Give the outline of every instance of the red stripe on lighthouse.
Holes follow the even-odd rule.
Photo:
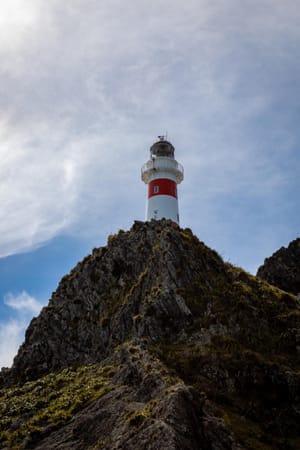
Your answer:
[[[161,179],[156,179],[150,182],[148,186],[148,198],[151,198],[152,196],[161,195],[168,195],[177,198],[177,185],[175,181],[169,179],[163,178]]]

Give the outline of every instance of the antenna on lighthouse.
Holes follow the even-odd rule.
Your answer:
[[[142,168],[142,181],[148,185],[148,194],[146,208],[146,221],[153,219],[158,220],[163,218],[168,219],[179,225],[178,201],[177,194],[177,186],[183,179],[183,167],[174,159],[174,147],[170,142],[166,140],[165,136],[158,136],[159,140],[152,145],[150,149],[150,159]]]

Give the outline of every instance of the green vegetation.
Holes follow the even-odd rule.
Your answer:
[[[263,432],[260,426],[256,423],[240,415],[235,413],[228,408],[226,409],[221,409],[217,406],[217,412],[219,412],[226,426],[228,426],[239,438],[241,444],[244,449],[255,450],[271,450],[274,448],[271,442],[269,437]]]
[[[64,424],[70,420],[75,412],[79,410],[89,402],[101,397],[112,389],[110,378],[112,374],[112,366],[100,367],[94,365],[72,369],[68,368],[58,373],[52,373],[43,377],[38,380],[25,383],[22,387],[16,386],[0,391],[0,448],[6,447],[12,449],[19,449],[21,444],[25,439],[29,440],[46,435],[56,428]]]
[[[239,345],[252,350],[261,352],[267,356],[280,360],[287,359],[286,364],[291,360],[290,355],[294,354],[297,360],[296,348],[297,330],[299,326],[300,311],[295,297],[262,281],[240,269],[227,264],[220,268],[216,259],[215,268],[211,259],[209,270],[205,269],[205,259],[203,255],[202,267],[196,268],[193,280],[186,288],[180,288],[176,291],[184,298],[194,317],[194,321],[190,331],[191,333],[202,328],[210,330],[210,334],[218,334],[217,327],[222,335],[228,334],[227,340],[231,338],[237,341]],[[258,322],[264,325],[257,327]],[[297,361],[293,359],[293,366]],[[212,327],[217,328],[213,332]]]
[[[146,419],[152,418],[152,414],[151,409],[147,406],[146,405],[143,409],[139,409],[133,411],[127,415],[126,420],[129,424],[131,426],[137,427],[143,423]]]
[[[157,353],[172,373],[172,369],[186,384],[191,385],[198,391],[199,395],[206,398],[213,407],[215,414],[223,419],[226,426],[233,431],[244,449],[251,449],[269,450],[276,448],[281,439],[287,449],[298,448],[299,441],[297,430],[297,419],[293,418],[289,403],[294,394],[290,391],[289,382],[292,387],[298,383],[300,374],[269,359],[261,353],[243,347],[239,341],[230,336],[215,335],[209,345],[202,345],[196,342],[190,343],[181,343],[155,346]],[[281,422],[281,429],[270,433],[269,427],[272,420]],[[288,373],[289,381],[283,381],[286,373]],[[282,411],[285,411],[286,417],[282,417]],[[283,438],[288,435],[289,441]],[[269,411],[272,411],[270,419]]]

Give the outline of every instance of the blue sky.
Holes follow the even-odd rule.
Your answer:
[[[0,30],[0,367],[10,365],[30,320],[48,300],[62,276],[95,247],[105,245],[108,234],[129,228],[135,219],[144,220],[146,190],[140,179],[140,168],[148,157],[149,148],[158,135],[168,132],[169,139],[175,146],[177,160],[185,167],[185,180],[179,187],[181,226],[191,228],[199,238],[229,261],[253,273],[266,257],[299,236],[300,58],[300,2],[296,0],[196,0],[132,0],[128,2],[117,0],[51,0],[3,0],[1,4]]]

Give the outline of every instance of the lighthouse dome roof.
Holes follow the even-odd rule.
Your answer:
[[[151,146],[150,150],[151,156],[162,157],[167,157],[174,158],[174,153],[175,149],[173,145],[168,141],[162,138],[160,138],[160,140],[156,142]]]

